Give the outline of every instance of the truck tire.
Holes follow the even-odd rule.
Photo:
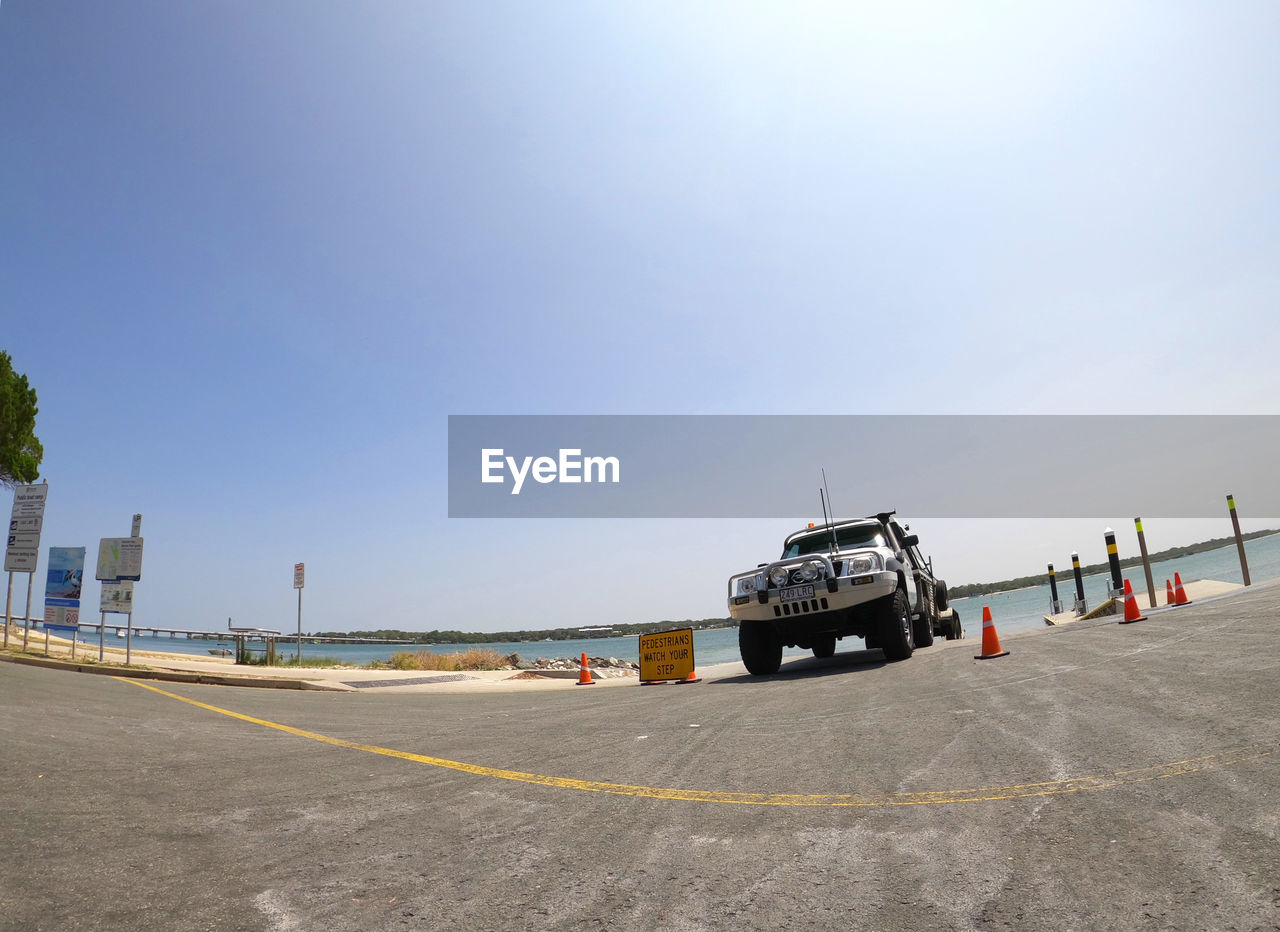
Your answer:
[[[913,627],[907,597],[904,591],[899,589],[890,597],[882,599],[879,607],[877,640],[887,660],[892,662],[908,659],[914,650]]]
[[[836,636],[833,634],[820,637],[815,640],[812,647],[813,655],[817,658],[829,658],[834,655],[836,647]]]
[[[964,635],[962,624],[958,611],[952,609],[952,616],[950,625],[948,629],[947,639],[961,639]]]
[[[933,645],[935,617],[927,605],[913,628],[913,635],[914,647],[925,648]]]
[[[927,585],[918,587],[921,610],[919,616],[914,620],[913,631],[914,648],[926,648],[933,645],[935,629],[939,623],[938,611],[934,603],[935,593],[933,582],[931,580]]]
[[[926,648],[932,646],[934,639],[932,622],[925,618],[921,622],[918,628],[913,631],[913,637],[914,647],[919,648]]]
[[[944,611],[948,608],[948,591],[945,581],[939,580],[935,582],[935,604],[936,610],[940,613]]]
[[[749,673],[755,676],[769,675],[777,672],[781,664],[782,644],[768,622],[744,621],[739,624],[739,645],[741,658]]]

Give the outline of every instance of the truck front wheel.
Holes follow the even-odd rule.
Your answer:
[[[743,621],[739,625],[739,643],[741,658],[749,673],[758,676],[776,673],[780,667],[782,655],[782,643],[768,622]]]
[[[914,643],[909,605],[905,592],[899,588],[892,597],[881,599],[878,621],[878,643],[888,661],[897,661],[908,659],[913,652]]]

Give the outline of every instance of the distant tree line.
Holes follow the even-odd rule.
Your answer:
[[[961,598],[1048,584],[1047,570],[1033,575],[987,583],[965,584],[948,587],[949,598]],[[1212,539],[1188,545],[1171,548],[1149,555],[1151,563],[1173,559],[1234,544],[1234,536]],[[1081,565],[1081,573],[1085,576],[1109,571],[1109,562]],[[1074,571],[1069,563],[1064,567],[1054,566],[1060,585],[1064,580],[1073,580]],[[1142,565],[1142,559],[1139,555],[1122,558],[1120,564],[1123,569]],[[1276,530],[1269,529],[1242,534],[1242,538],[1246,540],[1276,534]]]
[[[472,644],[577,640],[632,636],[680,628],[706,629],[731,626],[735,623],[728,617],[696,620],[670,621],[616,625],[611,627],[591,626],[585,630],[581,628],[564,628],[494,632],[466,632],[455,630],[409,631],[386,629],[343,632],[314,632],[316,637],[353,637],[411,641],[416,644],[430,645],[447,644]]]

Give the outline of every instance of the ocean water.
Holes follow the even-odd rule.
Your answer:
[[[1051,613],[1051,596],[1046,574],[1044,584],[1034,587],[952,600],[951,604],[961,615],[967,636],[980,636],[983,605],[990,608],[997,628],[1000,633],[1043,627],[1043,615]],[[1234,542],[1225,547],[1196,553],[1171,560],[1152,563],[1152,573],[1158,605],[1165,604],[1165,581],[1180,572],[1183,583],[1206,579],[1239,584],[1243,582],[1237,549]],[[1251,582],[1259,583],[1280,577],[1280,533],[1244,542]],[[1089,609],[1104,603],[1110,583],[1110,573],[1082,577]],[[1149,606],[1144,569],[1140,565],[1123,569],[1122,576],[1130,581],[1141,608]],[[1074,577],[1069,568],[1057,574],[1059,598],[1065,609],[1070,609],[1076,596]]]
[[[638,661],[638,637],[623,637],[556,641],[434,645],[373,645],[303,644],[303,658],[328,657],[344,663],[363,665],[376,660],[387,661],[394,652],[426,650],[447,654],[472,648],[490,648],[502,654],[518,653],[523,659],[576,657],[585,651],[589,656]],[[1044,627],[1043,616],[1052,610],[1047,576],[1043,585],[951,601],[954,608],[960,613],[968,638],[980,637],[982,606],[990,607],[999,632],[1003,633]],[[1159,605],[1164,603],[1164,582],[1178,572],[1185,583],[1203,578],[1236,583],[1243,582],[1235,543],[1225,547],[1152,564]],[[706,665],[739,660],[736,627],[694,631],[695,664]],[[1251,579],[1254,583],[1280,578],[1280,534],[1245,542]],[[134,635],[133,650],[154,650],[207,657],[219,642]],[[1110,580],[1109,573],[1084,577],[1085,595],[1091,609],[1104,601]],[[1147,606],[1145,578],[1141,565],[1123,570],[1139,597],[1141,606]],[[1067,608],[1075,598],[1074,578],[1069,571],[1058,574],[1059,596]],[[838,650],[861,649],[860,639],[840,641]],[[282,637],[278,649],[289,656],[297,645]],[[122,647],[125,641],[109,631],[106,643]],[[81,632],[91,648],[97,646],[97,633]],[[783,656],[808,656],[808,650],[786,649]]]

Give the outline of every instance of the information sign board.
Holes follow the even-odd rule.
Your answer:
[[[664,680],[685,680],[694,674],[694,660],[693,629],[687,628],[639,636],[640,671],[639,678],[641,682],[652,682]]]
[[[38,546],[21,546],[11,541],[7,549],[3,571],[17,573],[34,573],[37,567],[39,550]]]
[[[39,535],[42,530],[42,516],[30,516],[28,517],[12,517],[10,522],[9,529],[9,534],[34,534]]]
[[[48,483],[43,483],[38,485],[20,485],[15,488],[15,494],[12,517],[42,517],[44,513],[48,489]]]
[[[296,563],[294,569],[294,577],[293,588],[298,589],[304,588],[305,563]]]
[[[56,626],[63,626],[72,630],[78,630],[79,608],[74,608],[52,605],[46,602],[44,610],[44,627],[49,628]]]
[[[38,561],[40,536],[48,489],[48,483],[36,485],[18,485],[15,490],[5,554],[4,572],[35,573]]]
[[[97,564],[96,579],[103,581],[128,580],[135,581],[140,580],[144,538],[124,537],[126,538],[103,538],[100,542]]]
[[[107,613],[131,614],[133,610],[133,581],[104,582],[102,586],[100,605],[100,612]]]
[[[86,548],[50,547],[46,581],[44,618],[46,624],[77,625],[80,604]]]

